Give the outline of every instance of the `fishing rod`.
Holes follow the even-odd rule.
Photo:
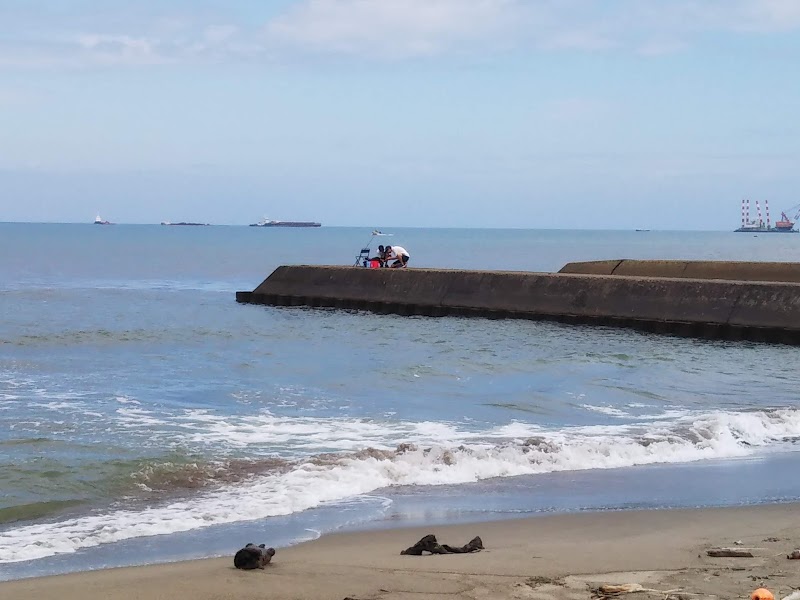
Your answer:
[[[371,244],[375,236],[392,236],[393,234],[384,233],[378,229],[374,229],[371,233],[370,237],[367,243],[362,246],[359,254],[356,258],[354,266],[366,266],[362,265],[362,261],[366,261],[370,258],[371,250]]]

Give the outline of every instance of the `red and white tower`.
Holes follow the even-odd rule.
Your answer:
[[[742,199],[741,206],[741,220],[742,222],[741,225],[743,229],[746,225],[745,206],[745,199]]]
[[[758,227],[762,227],[763,225],[762,215],[760,205],[758,200],[756,200],[756,207],[758,222]]]
[[[768,201],[769,200],[765,199],[764,204],[765,205],[766,221],[767,229],[770,229],[771,227],[770,214],[769,210]]]
[[[749,215],[750,203],[748,198],[746,201],[746,225],[750,226],[750,219]]]

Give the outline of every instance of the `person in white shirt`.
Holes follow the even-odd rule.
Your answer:
[[[391,268],[406,268],[410,257],[409,253],[402,247],[394,245],[396,246],[388,246],[384,249],[387,253],[387,263],[390,259],[395,261],[391,264]]]

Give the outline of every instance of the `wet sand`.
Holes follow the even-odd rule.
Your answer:
[[[320,539],[288,548],[278,548],[272,563],[263,570],[237,571],[231,560],[237,548],[231,548],[230,557],[36,578],[0,583],[0,598],[48,600],[108,600],[185,598],[194,600],[247,598],[344,600],[423,599],[487,599],[506,598],[589,599],[597,585],[636,583],[650,590],[626,596],[632,598],[749,598],[751,590],[767,586],[779,600],[800,586],[800,560],[787,560],[786,555],[800,546],[800,504],[734,508],[592,513],[550,516],[488,523],[328,535]],[[430,532],[441,542],[460,547],[479,534],[486,549],[473,554],[401,556],[399,552]],[[705,551],[713,547],[734,547],[751,550],[754,558],[710,558]],[[244,542],[268,543],[268,539],[252,539]]]

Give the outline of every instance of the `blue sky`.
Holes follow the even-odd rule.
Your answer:
[[[800,201],[800,0],[195,0],[117,2],[109,0],[0,0],[0,221],[91,222],[96,214],[119,223],[156,223],[162,220],[244,224],[261,218],[314,219],[330,225],[573,228],[730,229],[738,225],[740,198],[769,199],[773,214]]]

